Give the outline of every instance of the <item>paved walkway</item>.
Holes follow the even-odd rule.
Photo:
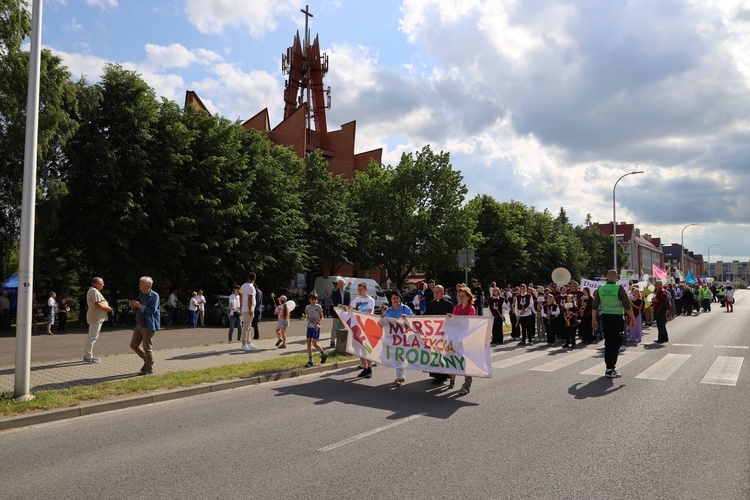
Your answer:
[[[218,328],[167,330],[158,332],[154,341],[155,373],[177,372],[264,360],[306,352],[304,333],[305,321],[293,320],[288,331],[287,349],[276,349],[274,336],[275,322],[269,321],[260,324],[261,339],[252,341],[260,350],[248,352],[241,351],[239,342],[215,342],[195,345],[195,340],[226,338],[226,329]],[[99,341],[95,347],[95,355],[101,357],[101,364],[85,364],[81,362],[82,356],[71,357],[72,353],[82,350],[86,337],[83,331],[76,334],[32,337],[32,348],[44,349],[41,344],[46,342],[47,360],[31,362],[31,386],[33,390],[65,388],[80,385],[88,385],[137,376],[143,361],[129,349],[130,332],[126,330],[102,332],[100,340],[104,337],[110,344],[107,349],[98,349]],[[15,342],[15,338],[2,338],[5,354],[0,362],[0,392],[14,391],[15,371],[12,360],[8,353]],[[331,322],[327,320],[324,326],[320,346],[328,350]],[[170,336],[167,348],[159,348],[160,337]],[[65,356],[55,357],[50,345],[55,345]],[[183,346],[170,346],[182,342]],[[315,362],[319,363],[319,357],[315,355]],[[103,354],[114,350],[119,352]]]

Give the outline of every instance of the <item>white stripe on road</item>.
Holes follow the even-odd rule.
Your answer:
[[[583,360],[594,356],[599,353],[593,349],[586,349],[578,352],[569,354],[549,362],[530,369],[534,371],[552,372]]]
[[[743,357],[718,356],[714,363],[704,377],[701,383],[708,384],[736,386],[743,361]]]
[[[740,349],[750,349],[750,346],[739,346],[719,345],[715,345],[714,348],[721,348]]]
[[[618,357],[617,367],[618,369],[626,365],[632,361],[636,359],[645,354],[645,352],[641,351],[634,351],[628,348],[624,353],[620,353]],[[598,363],[597,365],[585,371],[581,372],[582,375],[588,375],[599,376],[603,375],[605,367]]]
[[[396,421],[386,425],[366,432],[346,439],[338,442],[318,449],[321,452],[327,452],[339,447],[343,446],[386,430],[423,416],[422,414],[417,414]]]
[[[539,357],[547,356],[550,351],[544,350],[536,350],[531,352],[530,352],[507,359],[493,363],[492,366],[495,368],[507,368],[523,362],[529,361]]]
[[[676,344],[672,344],[672,346],[681,347],[703,347],[703,345],[699,344],[686,344],[674,343]]]
[[[667,354],[666,356],[644,371],[635,377],[637,379],[666,380],[684,363],[692,356],[688,354]]]

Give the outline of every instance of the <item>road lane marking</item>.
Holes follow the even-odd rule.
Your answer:
[[[628,348],[624,353],[620,353],[618,357],[618,361],[616,367],[619,369],[636,359],[645,354],[645,352],[641,351],[634,351]],[[588,375],[599,376],[603,375],[605,367],[601,366],[604,361],[602,358],[602,363],[598,364],[591,368],[580,373],[580,374],[584,375]]]
[[[750,349],[750,346],[740,346],[720,345],[715,345],[714,348],[721,348],[740,349]]]
[[[718,356],[700,383],[707,384],[736,386],[743,361],[743,357]]]
[[[635,377],[637,379],[642,379],[659,380],[663,381],[668,379],[677,369],[692,356],[688,354],[667,354],[666,356],[644,371]]]
[[[552,372],[557,370],[594,356],[598,354],[598,352],[592,349],[586,349],[559,358],[530,369],[530,370],[535,371]]]
[[[672,346],[681,347],[703,347],[703,345],[699,344],[686,344],[674,343],[676,344],[672,344]]]
[[[549,354],[547,350],[536,350],[524,354],[500,361],[497,361],[491,365],[495,368],[507,368],[523,362],[529,361],[539,357],[547,356]]]
[[[417,414],[395,421],[391,423],[371,430],[324,447],[318,449],[319,452],[327,452],[339,447],[344,446],[351,443],[365,438],[375,434],[381,432],[423,416],[423,414]]]

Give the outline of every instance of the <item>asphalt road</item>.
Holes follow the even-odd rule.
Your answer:
[[[601,346],[591,346],[572,353],[540,346],[529,349],[506,344],[493,350],[493,379],[475,379],[471,394],[459,398],[456,392],[434,387],[422,373],[407,372],[407,385],[393,390],[394,370],[378,367],[370,380],[355,378],[356,370],[343,370],[0,433],[0,497],[5,498],[263,498],[378,498],[454,499],[459,498],[610,499],[750,499],[750,376],[748,331],[750,293],[738,293],[737,313],[719,311],[669,322],[670,344],[645,344],[629,349],[618,365],[622,379],[604,379]],[[655,329],[651,329],[644,342],[655,339]]]

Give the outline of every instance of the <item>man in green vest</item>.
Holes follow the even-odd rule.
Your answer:
[[[624,320],[623,316],[626,312],[634,325],[636,322],[626,290],[621,286],[617,284],[618,274],[616,270],[612,269],[607,273],[607,283],[594,292],[594,301],[592,307],[592,327],[595,331],[598,325],[596,312],[601,306],[602,314],[602,326],[604,335],[606,371],[605,376],[609,378],[616,378],[622,376],[615,370],[624,329]]]

